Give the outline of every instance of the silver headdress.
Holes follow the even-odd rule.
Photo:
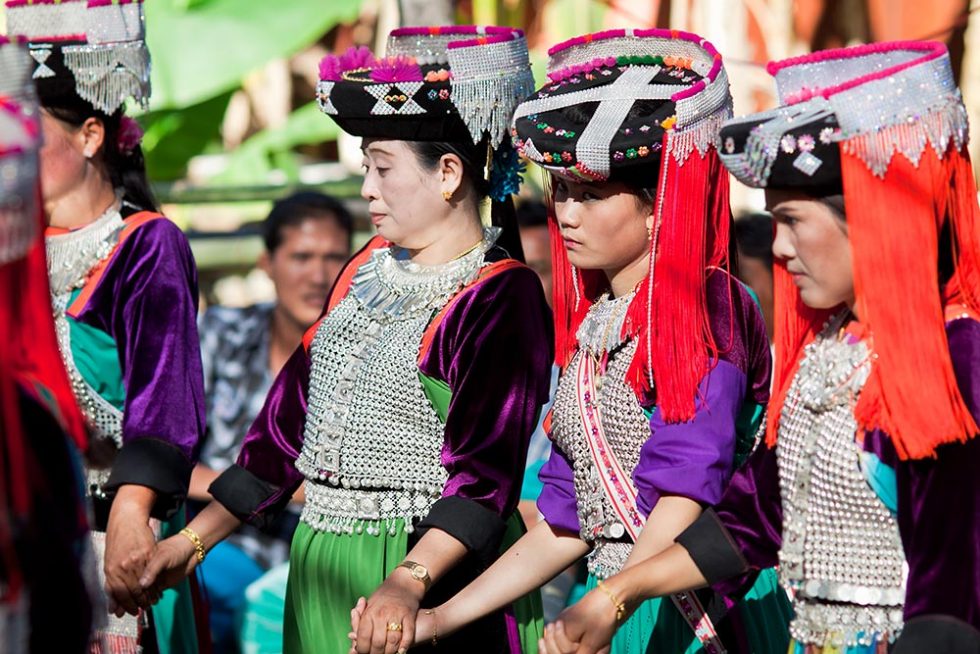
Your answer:
[[[142,0],[63,0],[56,2],[33,0],[9,0],[7,4],[7,27],[10,34],[21,36],[29,40],[29,51],[36,63],[33,77],[43,86],[43,81],[71,74],[78,95],[106,114],[114,113],[130,97],[145,106],[150,96],[150,58],[145,43],[145,30]]]
[[[968,138],[967,113],[951,70],[948,52],[943,44],[922,42],[892,42],[825,51],[769,64],[769,71],[775,78],[781,108],[732,120],[723,129],[721,154],[726,167],[743,182],[752,186],[807,186],[808,178],[834,171],[838,146],[859,157],[876,176],[883,178],[896,151],[917,165],[927,144],[942,158],[951,140],[959,150]],[[780,160],[788,155],[796,172],[780,165]],[[801,136],[805,147],[799,147]]]
[[[0,36],[0,266],[22,258],[35,241],[38,227],[37,212],[37,150],[39,143],[36,103],[30,78],[30,59],[23,45],[9,42]]]

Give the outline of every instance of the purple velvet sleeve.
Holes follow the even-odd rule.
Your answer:
[[[720,502],[714,508],[714,512],[728,533],[729,537],[749,567],[755,571],[778,565],[778,554],[782,541],[782,510],[776,450],[760,443],[743,466],[733,476]]]
[[[551,318],[538,277],[529,269],[521,267],[498,273],[465,292],[444,317],[420,366],[422,374],[446,381],[452,393],[445,425],[445,442],[440,461],[449,474],[442,496],[472,501],[505,519],[516,509],[530,436],[535,429],[541,408],[549,398],[552,351]]]
[[[115,340],[126,393],[122,427],[123,446],[118,456],[107,488],[111,490],[123,484],[146,485],[165,495],[185,494],[191,467],[196,460],[204,429],[205,411],[202,368],[196,319],[198,290],[195,264],[186,237],[172,221],[162,218],[149,221],[138,228],[118,247],[91,297],[75,318],[106,332]]]
[[[112,336],[117,344],[126,392],[123,425],[123,443],[146,436],[164,440],[176,447],[189,459],[194,459],[204,427],[203,376],[196,319],[198,290],[195,264],[186,237],[175,224],[166,219],[157,219],[142,225],[122,244],[110,263],[93,296],[77,318],[95,325]]]
[[[237,512],[249,516],[255,516],[287,502],[303,481],[303,477],[294,465],[302,446],[306,414],[310,368],[310,358],[301,344],[280,371],[268,393],[265,403],[245,437],[235,468],[243,470],[251,477],[264,483],[265,493],[258,493]],[[236,512],[232,506],[241,504],[240,498],[215,495],[218,500]],[[238,472],[239,479],[244,477]]]
[[[959,619],[980,630],[980,473],[980,437],[968,442],[946,445],[939,448],[935,459],[897,462],[896,477],[898,492],[898,521],[909,569],[905,610],[906,621],[923,616],[941,616]],[[970,319],[958,319],[947,324],[947,336],[959,388],[974,418],[980,422],[980,323]]]
[[[570,531],[577,534],[581,531],[577,511],[577,505],[572,467],[566,455],[554,444],[550,456],[539,472],[539,478],[543,485],[537,503],[538,509],[551,527]]]
[[[734,365],[725,361],[719,361],[700,383],[694,418],[688,422],[668,424],[662,418],[659,408],[654,409],[650,418],[651,435],[641,448],[639,462],[632,474],[638,493],[638,508],[647,516],[662,495],[674,495],[686,497],[704,505],[712,505],[718,502],[732,473],[736,435],[735,424],[745,396],[746,375]]]

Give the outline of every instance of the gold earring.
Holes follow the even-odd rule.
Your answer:
[[[453,193],[450,191],[443,191],[442,194],[443,199],[447,202],[451,200]]]

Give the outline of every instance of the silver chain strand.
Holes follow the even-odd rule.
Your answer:
[[[458,259],[439,266],[422,266],[406,261],[402,251],[381,248],[356,271],[349,293],[320,324],[312,344],[309,401],[303,445],[295,466],[309,481],[301,519],[314,530],[348,534],[394,532],[396,520],[403,519],[409,532],[413,519],[424,517],[441,494],[448,475],[440,463],[445,429],[422,386],[417,361],[421,337],[435,314],[479,272],[486,254],[500,232],[490,227],[477,248]]]
[[[783,409],[776,449],[784,514],[782,544],[779,556],[781,582],[794,592],[794,616],[790,633],[800,643],[837,648],[871,644],[874,639],[895,639],[902,629],[906,571],[905,559],[896,519],[871,488],[860,467],[861,446],[855,440],[857,426],[852,410],[870,371],[870,351],[864,342],[847,342],[837,337],[842,319],[831,320],[817,340],[808,345]]]

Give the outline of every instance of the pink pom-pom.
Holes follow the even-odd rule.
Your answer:
[[[371,80],[379,82],[387,83],[402,82],[418,82],[423,81],[423,76],[420,68],[414,58],[405,56],[395,56],[386,58],[378,61],[376,66],[371,70]]]
[[[338,55],[327,55],[321,61],[319,67],[320,79],[326,81],[341,81],[343,73],[348,71],[373,67],[377,63],[374,56],[366,46],[350,47],[345,53]]]
[[[117,146],[120,153],[126,155],[131,154],[140,144],[144,133],[139,124],[132,118],[128,116],[123,116],[120,123],[117,141]]]

